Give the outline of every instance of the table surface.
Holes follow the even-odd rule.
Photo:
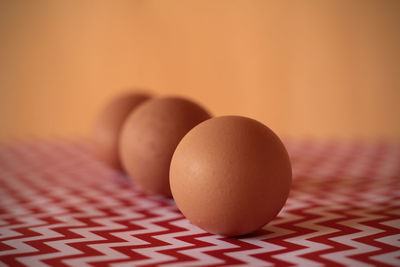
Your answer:
[[[240,266],[303,265],[400,266],[400,143],[327,140],[285,140],[293,165],[294,178],[290,196],[283,210],[272,222],[256,233],[239,238],[228,238],[207,233],[193,225],[180,213],[172,200],[148,194],[136,186],[125,176],[114,171],[93,158],[89,145],[85,140],[36,140],[27,141],[8,141],[0,144],[0,266],[187,266]]]

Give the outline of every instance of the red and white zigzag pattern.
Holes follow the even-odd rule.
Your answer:
[[[95,266],[99,265],[122,266],[256,266],[289,265],[314,266],[331,265],[370,266],[400,266],[400,144],[377,142],[372,143],[304,140],[300,141],[286,140],[293,163],[294,181],[288,202],[277,218],[257,233],[239,238],[227,238],[207,233],[188,222],[177,209],[173,200],[147,194],[132,184],[128,178],[111,170],[94,159],[87,144],[83,141],[58,140],[52,141],[35,140],[30,142],[14,141],[0,144],[0,266]]]

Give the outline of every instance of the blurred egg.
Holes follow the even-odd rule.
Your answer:
[[[150,99],[150,95],[144,93],[134,92],[129,92],[112,99],[101,111],[96,119],[93,131],[93,138],[96,152],[100,159],[101,159],[113,168],[121,170],[118,148],[119,137],[122,126],[125,120],[129,116],[130,112],[149,99]]]
[[[229,236],[235,236],[250,233],[260,228],[273,219],[279,212],[285,203],[289,193],[292,175],[290,162],[287,151],[277,135],[264,125],[252,119],[236,116],[224,116],[210,119],[194,127],[181,141],[177,147],[172,159],[170,169],[170,184],[173,196],[179,209],[192,223],[209,232]]]
[[[169,183],[169,170],[171,158],[175,149],[179,142],[186,133],[200,122],[210,118],[209,113],[203,108],[197,104],[186,99],[174,97],[166,97],[150,100],[139,107],[127,119],[123,127],[120,143],[120,152],[122,163],[125,169],[135,182],[150,192],[161,194],[167,196],[171,195]]]

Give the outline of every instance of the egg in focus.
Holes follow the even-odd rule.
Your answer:
[[[176,147],[184,135],[195,126],[205,120],[209,119],[210,115],[204,108],[188,99],[177,97],[162,97],[164,98],[153,99],[146,102],[131,113],[125,122],[122,131],[120,139],[120,156],[124,168],[133,180],[143,188],[150,192],[167,196],[171,196],[171,192],[169,182],[169,171],[171,158]]]
[[[113,99],[101,110],[96,119],[93,129],[93,141],[95,150],[98,157],[104,162],[110,166],[118,170],[122,170],[122,166],[119,157],[118,147],[120,133],[124,122],[130,113],[140,105],[151,98],[150,94],[133,91],[118,96]]]
[[[292,175],[291,166],[288,154],[283,144],[275,133],[260,122],[248,118],[237,116],[224,116],[210,119],[199,124],[186,134],[177,147],[172,158],[170,169],[170,184],[173,197],[179,209],[192,223],[209,232],[226,236],[236,236],[250,233],[262,227],[274,218],[284,206],[290,190]]]

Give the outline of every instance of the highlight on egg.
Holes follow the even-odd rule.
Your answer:
[[[122,166],[120,162],[119,153],[119,139],[122,126],[129,114],[143,103],[151,98],[151,95],[143,91],[135,90],[133,91],[127,92],[117,96],[110,101],[99,113],[95,121],[93,129],[93,141],[96,154],[101,160],[110,166],[118,170],[122,170]]]
[[[169,169],[172,156],[176,147],[185,134],[195,126],[205,120],[209,119],[211,116],[202,106],[188,99],[177,97],[163,97],[147,101],[130,114],[125,122],[121,133],[119,146],[120,148],[120,158],[125,169],[132,179],[140,186],[150,192],[167,196],[171,196],[171,192],[169,182]]]
[[[209,232],[226,236],[236,236],[250,233],[262,227],[274,218],[284,206],[290,190],[292,175],[291,166],[288,154],[282,142],[272,130],[258,121],[249,118],[237,116],[223,116],[210,119],[201,123],[188,132],[178,145],[173,155],[170,168],[170,184],[173,197],[179,209],[192,223]]]

